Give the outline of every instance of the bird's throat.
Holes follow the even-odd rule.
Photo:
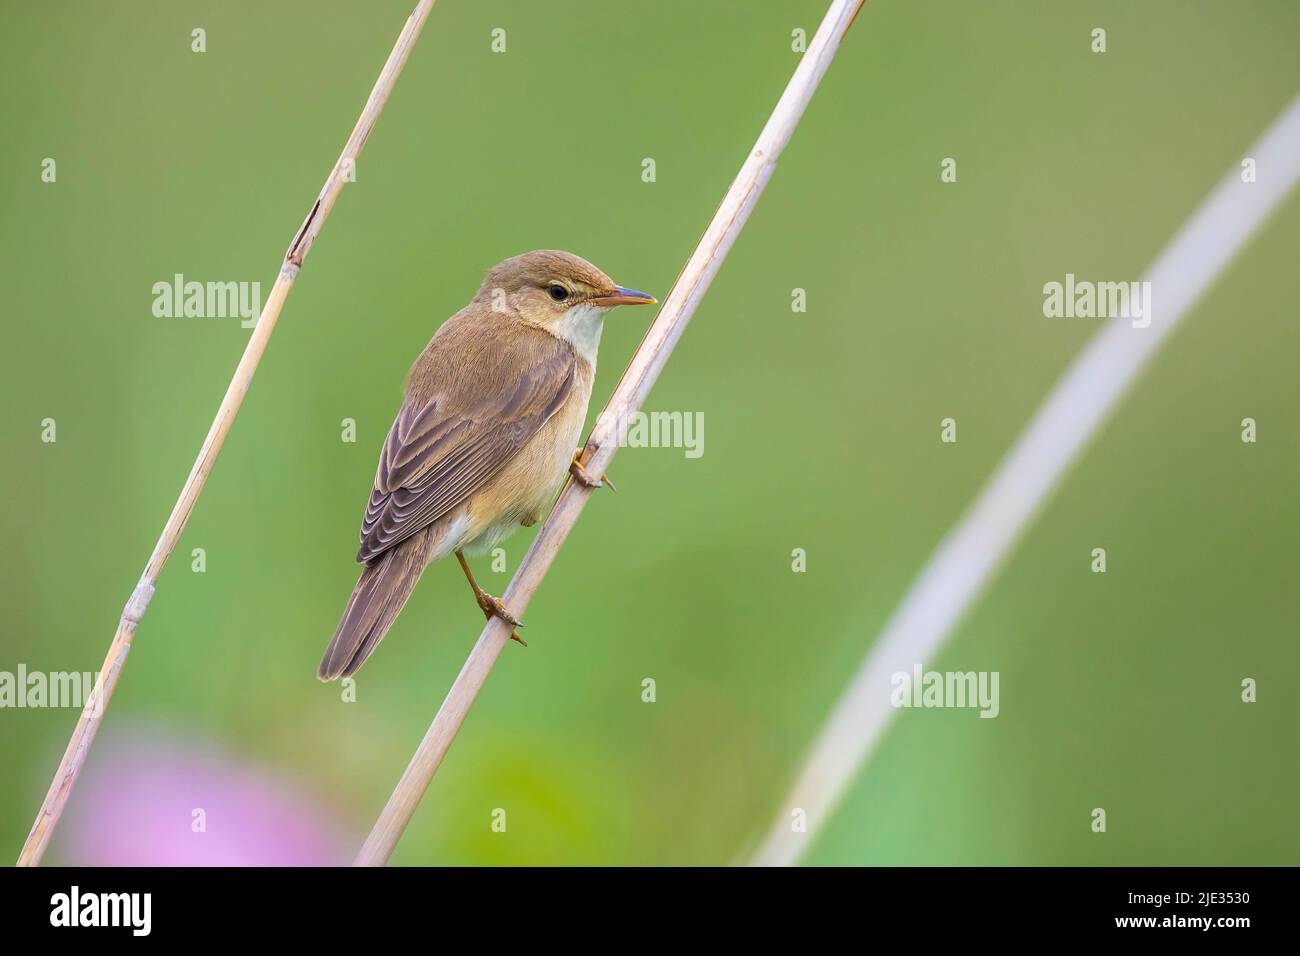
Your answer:
[[[578,355],[590,363],[595,364],[605,314],[608,309],[583,303],[575,306],[568,310],[554,327],[555,334],[572,344]]]

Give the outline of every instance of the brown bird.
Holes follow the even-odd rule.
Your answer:
[[[463,554],[484,554],[519,527],[535,524],[568,473],[591,488],[602,485],[579,465],[575,452],[590,400],[603,319],[609,308],[626,304],[656,304],[655,297],[619,286],[591,263],[566,252],[543,250],[508,259],[491,269],[473,301],[441,326],[410,370],[404,400],[384,443],[361,529],[357,561],[365,565],[319,667],[320,680],[354,674],[389,630],[427,565],[454,552],[486,617],[496,615],[517,628],[519,620],[475,582]]]

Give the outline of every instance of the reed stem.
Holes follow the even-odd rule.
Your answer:
[[[765,126],[594,427],[580,460],[588,473],[598,475],[605,471],[617,450],[618,423],[639,410],[730,249],[745,224],[845,34],[865,0],[834,0]],[[486,624],[463,667],[355,860],[357,866],[383,866],[388,860],[512,631],[494,616]],[[592,490],[570,479],[533,542],[501,600],[516,614],[523,613],[584,507]]]
[[[280,270],[193,466],[140,579],[124,609],[95,686],[87,701],[18,859],[17,866],[38,865],[63,812],[94,741],[103,714],[125,664],[137,627],[155,591],[157,582],[186,525],[250,385],[294,280],[333,206],[381,112],[435,1],[420,0],[405,24],[371,92],[363,110],[339,158],[285,254]]]

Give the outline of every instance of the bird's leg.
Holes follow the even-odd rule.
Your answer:
[[[579,448],[575,453],[570,466],[570,473],[580,485],[590,488],[608,487],[612,491],[618,491],[613,482],[603,473],[599,479],[594,479],[586,470],[581,461],[584,449]]]
[[[516,641],[527,647],[527,644],[513,629],[524,625],[508,611],[500,600],[484,591],[476,582],[461,551],[457,550],[455,555],[467,579],[475,594],[476,600],[479,607],[488,619],[495,616],[504,621],[512,627],[511,639]]]

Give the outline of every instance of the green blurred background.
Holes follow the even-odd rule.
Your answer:
[[[613,463],[619,494],[595,496],[527,614],[529,649],[508,646],[393,859],[400,864],[714,864],[734,861],[778,809],[807,744],[914,575],[1099,321],[1043,319],[1041,285],[1064,277],[1133,279],[1297,91],[1300,6],[1283,2],[869,3],[842,46],[767,191],[650,398],[648,409],[703,411],[706,453],[626,448]],[[314,671],[353,581],[357,526],[405,370],[442,320],[464,304],[495,261],[539,246],[574,250],[628,285],[666,294],[797,63],[790,30],[815,31],[824,2],[440,2],[292,295],[240,416],[140,630],[100,740],[124,748],[141,727],[285,779],[343,827],[337,860],[346,862],[381,808],[483,624],[455,564],[433,566],[346,704]],[[1298,423],[1296,271],[1300,201],[1293,195],[1189,317],[1067,479],[934,666],[1001,672],[1001,716],[981,721],[970,711],[905,711],[807,859],[815,864],[1300,863],[1296,816]],[[196,280],[273,282],[278,261],[340,149],[412,2],[4,4],[0,65],[6,120],[0,187],[6,344],[1,669],[96,670],[249,334],[235,319],[154,318],[151,286],[180,272]],[[54,709],[0,711],[0,847],[15,857],[77,715]],[[652,316],[629,310],[607,322],[592,420]],[[111,830],[88,790],[76,792],[68,814]],[[48,862],[83,862],[72,830],[55,835]],[[499,594],[509,579],[478,560],[480,581]],[[527,530],[505,544],[512,572],[532,536]],[[1090,550],[1108,548],[1109,573],[1089,573]],[[957,418],[959,443],[940,444],[939,420]],[[958,183],[940,184],[939,162],[957,158]],[[1260,422],[1257,445],[1238,438],[1244,416]],[[1094,26],[1108,29],[1108,53],[1089,52]],[[1088,829],[1095,806],[1109,813],[1105,836]],[[1239,683],[1257,679],[1259,702],[1242,704]],[[507,30],[507,53],[489,52],[492,28]],[[43,418],[57,419],[58,443],[40,442]],[[807,573],[791,573],[791,549],[807,549]],[[190,52],[192,28],[207,30],[207,53]],[[40,181],[42,158],[57,159],[57,183]],[[358,421],[356,444],[339,440],[344,417]],[[791,313],[794,287],[807,289],[807,313]],[[508,811],[505,835],[489,828],[496,807]],[[202,547],[208,570],[192,573],[190,551]],[[643,158],[656,160],[657,182],[641,181]]]

